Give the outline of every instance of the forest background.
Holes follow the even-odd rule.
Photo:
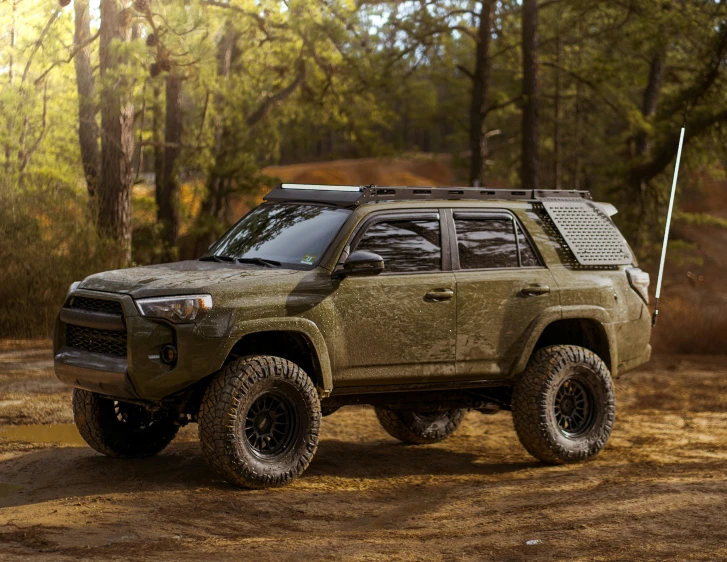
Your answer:
[[[475,185],[553,189],[585,189],[620,209],[615,218],[645,269],[655,274],[680,128],[687,110],[687,131],[660,323],[655,340],[658,349],[686,353],[726,353],[727,344],[727,4],[717,0],[319,0],[0,0],[0,337],[47,337],[69,284],[95,271],[196,257],[278,181],[405,185]]]

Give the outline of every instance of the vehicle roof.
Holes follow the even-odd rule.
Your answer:
[[[264,197],[265,202],[302,202],[328,204],[346,208],[352,208],[371,203],[396,202],[453,202],[461,203],[468,202],[494,202],[510,204],[514,202],[532,202],[557,199],[580,200],[593,200],[589,191],[562,190],[502,189],[455,187],[367,186],[335,186],[304,184],[280,184]]]

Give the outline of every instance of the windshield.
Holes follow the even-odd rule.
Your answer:
[[[316,265],[332,241],[353,211],[315,205],[289,204],[263,204],[245,216],[208,250],[205,256],[241,260],[260,258],[267,261],[297,268],[306,268]]]

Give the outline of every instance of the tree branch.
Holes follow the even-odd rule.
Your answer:
[[[543,66],[554,68],[569,75],[573,78],[584,84],[594,91],[615,113],[625,120],[627,119],[622,110],[605,96],[598,87],[597,85],[573,71],[551,62],[545,61],[540,61]]]
[[[19,168],[20,175],[22,175],[27,167],[33,154],[36,152],[47,132],[47,113],[48,91],[48,84],[45,83],[43,101],[43,106],[41,126],[41,130],[33,145],[27,152],[23,152]]]
[[[217,0],[202,0],[201,4],[219,8],[228,9],[247,16],[253,19],[261,26],[269,26],[278,29],[286,29],[288,25],[281,23],[272,23],[259,14],[251,11],[246,10],[240,7]]]
[[[245,122],[248,127],[253,127],[265,116],[272,105],[286,98],[295,91],[304,78],[304,71],[302,68],[301,71],[292,83],[282,90],[271,96],[261,103],[261,105],[246,118]]]
[[[487,109],[486,114],[488,114],[492,111],[498,110],[504,108],[520,101],[523,96],[519,95],[505,102],[504,102],[490,106]]]
[[[632,182],[641,181],[647,182],[651,180],[664,170],[676,156],[678,147],[679,133],[675,132],[667,137],[658,147],[653,150],[654,156],[650,161],[633,166],[630,172],[630,178]],[[691,119],[685,134],[685,145],[689,139],[697,137],[714,125],[718,123],[727,122],[727,108],[717,113]]]
[[[467,68],[460,64],[456,65],[456,68],[472,80],[476,79],[474,73],[467,69]]]
[[[702,70],[697,77],[694,83],[684,89],[670,101],[663,103],[658,113],[659,117],[662,118],[673,115],[683,110],[685,103],[689,103],[690,106],[694,106],[708,91],[718,78],[722,64],[727,53],[727,23],[723,23],[720,27],[717,35],[715,39],[715,45],[707,60],[706,66]]]
[[[42,44],[42,43],[50,28],[58,17],[61,11],[61,8],[56,8],[52,14],[34,45],[33,49],[28,59],[22,76],[21,83],[23,83],[26,79],[34,57]]]
[[[71,62],[79,52],[95,41],[99,36],[100,32],[97,33],[81,44],[76,47],[70,54],[66,60],[59,60],[55,62],[44,71],[34,82],[34,86],[37,86],[48,74],[52,69],[61,64],[67,64]]]

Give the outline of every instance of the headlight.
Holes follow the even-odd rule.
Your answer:
[[[648,273],[638,268],[630,268],[626,270],[629,281],[633,289],[641,296],[644,301],[648,304],[649,300],[649,292],[648,292],[650,281],[650,277]]]
[[[165,319],[175,323],[191,322],[202,317],[206,312],[212,308],[213,303],[211,295],[190,295],[188,296],[148,298],[135,300],[136,304],[142,316]]]
[[[81,281],[76,281],[71,284],[67,292],[66,298],[73,292],[74,292],[79,285],[80,285]]]

